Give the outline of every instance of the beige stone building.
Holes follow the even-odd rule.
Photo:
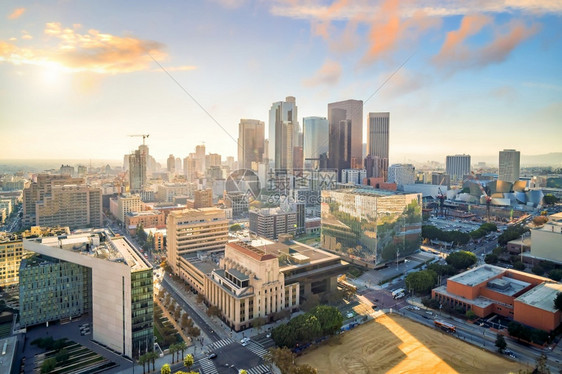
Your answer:
[[[125,218],[128,212],[140,212],[142,209],[142,203],[141,199],[139,195],[120,195],[110,199],[110,211],[113,216],[117,218],[120,222],[125,223]]]
[[[226,218],[224,211],[218,208],[202,208],[200,209],[189,209],[178,211],[174,211],[169,214],[166,221],[167,233],[167,248],[168,262],[175,274],[179,274],[179,265],[182,255],[192,252],[205,251],[222,251],[228,239],[229,222]]]
[[[286,310],[292,311],[297,309],[299,304],[299,286],[298,282],[285,285],[285,275],[280,270],[278,257],[248,244],[241,242],[230,242],[225,247],[225,254],[220,264],[220,269],[213,270],[205,279],[205,297],[208,303],[218,307],[221,311],[222,317],[228,325],[237,331],[249,327],[254,319],[259,317],[271,321],[276,313]]]

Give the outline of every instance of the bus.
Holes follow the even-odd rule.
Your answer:
[[[434,322],[435,326],[440,328],[445,331],[453,333],[456,332],[456,326],[453,325],[449,323],[439,320],[434,320]]]
[[[392,291],[392,297],[395,298],[399,295],[401,294],[405,294],[405,289],[402,288]]]

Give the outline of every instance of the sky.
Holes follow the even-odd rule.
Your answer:
[[[267,123],[270,104],[295,95],[301,123],[305,116],[327,116],[327,103],[349,99],[364,100],[364,113],[390,111],[390,163],[418,160],[444,161],[446,154],[471,154],[473,162],[507,148],[519,149],[524,156],[562,151],[562,2],[554,0],[508,0],[504,1],[424,0],[314,0],[104,1],[50,0],[34,1],[3,0],[0,9],[0,159],[121,159],[140,144],[143,138],[128,135],[151,134],[147,141],[152,155],[161,162],[171,154],[183,158],[204,142],[208,152],[236,157],[238,125],[241,118],[259,119]]]

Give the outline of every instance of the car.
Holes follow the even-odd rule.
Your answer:
[[[249,345],[249,341],[245,341],[242,343],[240,344],[245,347],[245,346]]]
[[[215,359],[217,356],[217,354],[213,352],[211,353],[206,357],[209,359]]]
[[[352,312],[348,312],[346,315],[347,318],[353,318],[353,316],[354,316]]]
[[[419,307],[415,306],[413,306],[413,309],[417,311],[421,310],[420,309]]]
[[[249,337],[245,337],[241,339],[240,343],[242,344],[249,341],[250,339]]]

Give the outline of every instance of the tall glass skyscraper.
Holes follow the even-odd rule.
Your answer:
[[[330,139],[329,144],[329,166],[339,170],[349,168],[362,168],[363,157],[362,154],[362,147],[363,139],[362,135],[363,129],[363,101],[359,100],[347,100],[328,104],[328,120],[330,129],[329,132]]]
[[[268,137],[269,141],[268,148],[270,165],[276,169],[289,169],[293,167],[293,159],[294,147],[299,145],[300,129],[298,121],[298,112],[295,97],[289,96],[283,101],[273,103],[269,113],[269,129]]]
[[[520,172],[520,152],[513,149],[505,149],[499,152],[499,165],[498,180],[503,181],[509,182],[513,183],[519,180]]]
[[[320,155],[327,155],[329,148],[329,127],[328,120],[324,117],[303,117],[304,157],[304,166],[307,168],[319,168]]]
[[[253,119],[241,119],[239,125],[238,150],[238,162],[239,168],[252,169],[252,162],[259,163],[263,161],[265,124],[261,121]]]

